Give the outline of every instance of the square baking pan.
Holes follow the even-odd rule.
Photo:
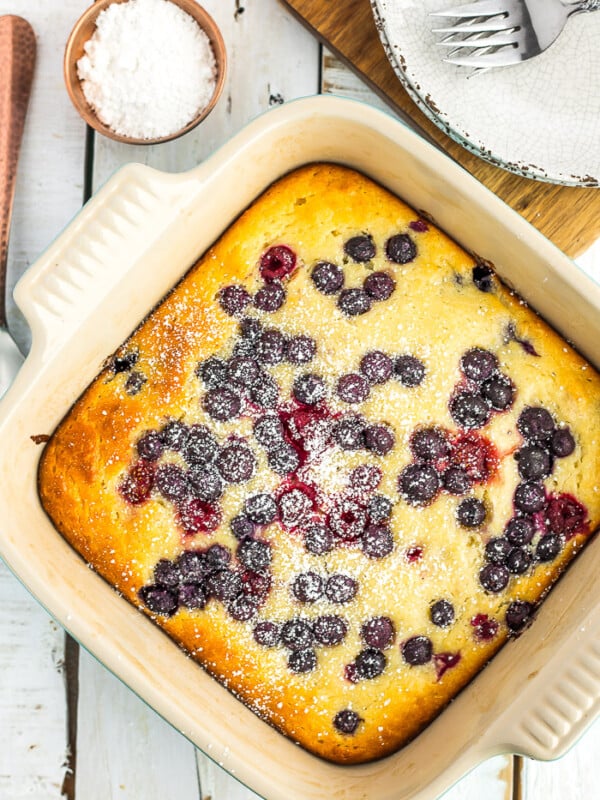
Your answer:
[[[336,766],[308,753],[263,722],[192,660],[153,623],[118,595],[57,533],[38,502],[37,471],[42,446],[31,438],[50,434],[108,357],[228,225],[272,182],[296,166],[317,161],[338,162],[360,170],[427,215],[468,250],[493,264],[500,275],[591,361],[600,367],[600,288],[538,232],[455,163],[390,116],[362,104],[337,98],[313,97],[286,104],[258,118],[201,166],[182,175],[167,175],[137,164],[123,168],[104,186],[18,284],[15,296],[32,329],[32,351],[0,407],[0,501],[3,513],[0,555],[42,604],[78,641],[191,741],[248,786],[270,800],[432,800],[482,760],[501,752],[515,752],[541,759],[556,758],[570,746],[596,716],[600,707],[600,595],[597,589],[600,555],[597,539],[586,547],[544,602],[532,627],[505,647],[424,732],[400,751],[382,760],[357,766]]]

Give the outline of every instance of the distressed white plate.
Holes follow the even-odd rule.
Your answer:
[[[469,150],[496,165],[515,173],[540,180],[569,185],[600,186],[600,13],[581,14],[572,18],[559,38],[548,50],[537,57],[517,65],[479,72],[443,62],[444,49],[435,43],[438,38],[432,34],[430,12],[461,5],[464,0],[371,0],[374,15],[387,55],[399,78],[417,104],[442,130]]]

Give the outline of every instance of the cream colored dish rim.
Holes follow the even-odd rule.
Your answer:
[[[424,210],[463,245],[494,263],[496,270],[596,365],[600,365],[600,288],[539,233],[455,163],[386,114],[362,104],[337,98],[315,97],[289,103],[258,118],[201,166],[182,175],[168,175],[140,165],[128,165],[111,178],[21,280],[14,294],[32,329],[32,351],[0,407],[0,500],[3,510],[0,553],[14,572],[56,619],[105,665],[203,751],[255,791],[270,800],[432,800],[483,759],[500,752],[519,752],[542,760],[557,757],[569,747],[597,715],[600,704],[600,604],[595,582],[600,571],[600,546],[594,540],[543,604],[534,626],[502,652],[417,739],[396,754],[378,762],[352,767],[334,766],[306,752],[269,727],[188,658],[166,635],[91,571],[52,526],[37,500],[36,473],[41,449],[30,436],[50,433],[108,356],[232,220],[275,179],[296,166],[315,161],[335,161],[357,168],[392,190],[417,209]]]

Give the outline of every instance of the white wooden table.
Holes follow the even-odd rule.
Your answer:
[[[247,800],[257,797],[198,751],[69,638],[0,563],[0,800],[54,800],[63,796],[85,800]],[[20,166],[10,251],[9,278],[10,287],[97,188],[123,163],[137,160],[165,170],[180,171],[194,167],[252,118],[273,105],[299,96],[331,91],[381,106],[382,102],[313,40],[275,0],[204,0],[204,5],[221,26],[229,52],[229,75],[223,98],[208,120],[182,140],[156,147],[132,148],[90,134],[70,105],[62,80],[62,52],[69,31],[88,0],[0,0],[0,13],[17,13],[29,19],[38,35],[38,65]],[[600,724],[596,724],[568,756],[550,765],[499,756],[482,765],[449,792],[447,800],[589,800],[600,797],[599,777]],[[28,345],[28,331],[14,306],[8,307],[11,330],[23,348]],[[600,242],[580,260],[583,267],[600,277]]]

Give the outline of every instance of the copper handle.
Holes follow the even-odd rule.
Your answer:
[[[27,21],[17,16],[7,15],[0,17],[0,328],[7,328],[5,299],[8,246],[18,158],[32,82],[35,63],[36,47],[35,34]]]

